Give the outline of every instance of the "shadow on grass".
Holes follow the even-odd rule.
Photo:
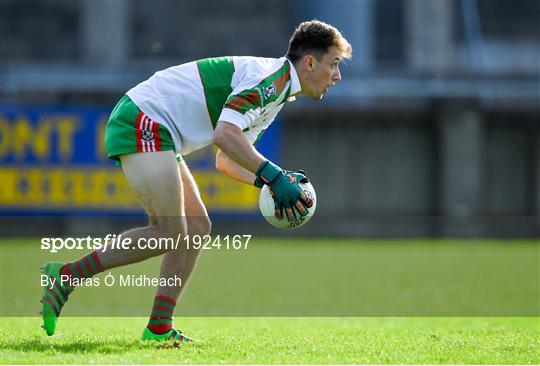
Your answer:
[[[0,348],[3,350],[15,351],[28,353],[33,352],[42,353],[51,355],[56,353],[71,354],[82,354],[86,353],[109,354],[121,354],[129,351],[146,349],[153,350],[159,349],[158,344],[147,343],[143,343],[137,340],[130,341],[84,340],[75,340],[71,341],[65,340],[57,343],[55,339],[47,340],[40,338],[34,338],[25,340],[16,340],[4,343]]]
[[[142,342],[138,340],[126,340],[114,339],[94,340],[88,339],[68,340],[55,338],[45,339],[40,337],[23,340],[12,340],[4,342],[0,346],[0,351],[9,351],[26,353],[39,353],[51,356],[56,354],[73,355],[96,354],[106,355],[125,354],[129,352],[146,350],[153,351],[180,349],[186,345],[181,344],[177,347],[172,343]],[[198,348],[199,352],[205,346],[201,343],[189,343],[189,349]]]

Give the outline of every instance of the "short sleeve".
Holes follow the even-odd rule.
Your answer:
[[[219,120],[226,121],[236,125],[243,130],[251,126],[256,119],[260,116],[262,107],[260,95],[258,89],[254,88],[243,91],[238,94],[231,94],[225,103],[220,116]]]

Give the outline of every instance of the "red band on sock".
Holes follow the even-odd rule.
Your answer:
[[[80,261],[75,261],[77,262],[74,262],[75,267],[78,273],[80,278],[85,278],[86,276],[85,272],[84,272],[82,267],[80,263]]]
[[[167,296],[161,295],[157,295],[156,297],[155,295],[154,301],[162,301],[167,303],[173,306],[176,306],[176,302],[174,299]]]
[[[89,272],[90,276],[93,276],[95,274],[90,262],[90,260],[87,255],[86,257],[85,255],[84,259],[84,263],[83,263],[88,272]]]
[[[173,314],[173,310],[172,310],[169,308],[162,306],[154,305],[152,309],[152,311],[157,310],[162,311]]]
[[[61,276],[66,276],[68,277],[68,281],[64,281],[63,284],[67,284],[71,286],[73,286],[73,277],[71,271],[71,267],[69,263],[67,263],[61,268],[60,273]]]
[[[155,310],[159,310],[171,313],[171,317],[167,317],[154,315],[154,316],[150,315],[150,319],[171,319],[171,322],[167,322],[156,324],[148,324],[146,327],[156,334],[163,334],[168,332],[172,327],[172,314],[174,310],[166,307],[162,306],[156,304],[157,301],[164,302],[170,305],[174,308],[176,305],[176,301],[172,298],[167,296],[161,295],[154,296],[153,312]]]
[[[60,273],[60,275],[68,276],[71,277],[72,273],[71,275],[70,267],[69,263],[67,263],[61,268]]]
[[[151,330],[154,334],[163,334],[167,333],[171,328],[172,330],[172,324],[168,323],[163,323],[161,324],[147,325],[147,328]]]
[[[91,255],[93,259],[95,264],[98,271],[98,273],[104,271],[104,268],[100,261],[99,256],[97,252],[98,251],[95,251],[91,253]]]

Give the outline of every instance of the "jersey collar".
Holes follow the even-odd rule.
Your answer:
[[[290,91],[289,95],[293,95],[301,91],[301,86],[299,78],[293,63],[287,58],[287,60],[290,64],[291,68],[290,74],[290,78],[291,82]],[[289,97],[293,98],[294,101],[294,97]]]

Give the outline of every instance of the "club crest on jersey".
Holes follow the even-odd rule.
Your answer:
[[[142,130],[142,134],[141,139],[147,142],[152,142],[156,139],[154,139],[154,135],[152,131],[147,129],[143,129],[145,130]]]
[[[276,88],[274,84],[271,84],[267,86],[262,88],[263,94],[265,99],[269,99],[272,96],[276,94]]]

